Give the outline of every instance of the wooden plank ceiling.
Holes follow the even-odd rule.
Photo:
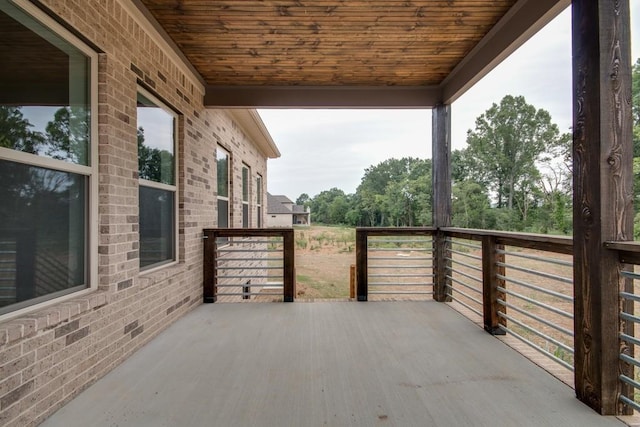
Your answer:
[[[509,12],[519,0],[370,0],[366,1],[348,0],[215,0],[139,0],[201,75],[206,85],[217,87],[348,87],[352,88],[365,87],[432,87],[440,85],[461,62]],[[560,1],[556,0],[520,0],[519,3],[544,4],[534,7],[547,9]]]

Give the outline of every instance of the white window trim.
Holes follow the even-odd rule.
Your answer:
[[[230,177],[232,172],[231,158],[231,152],[224,147],[218,144],[216,147],[216,151],[215,155],[216,159],[216,169],[217,167],[217,161],[218,151],[221,151],[227,155],[227,175],[226,179],[228,196],[220,196],[217,192],[217,181],[216,184],[216,200],[221,200],[226,201],[228,205],[227,210],[227,228],[232,228],[232,224],[230,223],[232,206],[231,201],[231,194],[232,190]],[[218,221],[218,228],[220,228],[220,225]],[[217,179],[217,170],[216,171],[216,181]],[[217,204],[216,207],[217,210]]]
[[[89,152],[90,166],[85,166],[4,148],[0,149],[0,159],[87,176],[89,181],[88,189],[86,265],[88,282],[85,289],[76,291],[0,315],[0,321],[20,316],[37,310],[44,309],[87,294],[97,290],[98,284],[98,177],[98,54],[72,33],[46,14],[32,3],[26,0],[10,0],[13,4],[87,56],[90,64],[89,77],[89,89],[91,114],[90,119],[90,145]]]
[[[263,183],[263,177],[259,172],[256,175],[256,226],[261,228],[264,227],[263,220],[262,203],[263,193],[262,195]],[[260,185],[257,185],[259,179]],[[260,211],[260,216],[258,211]]]
[[[252,194],[251,189],[251,170],[250,166],[243,162],[241,171],[242,175],[242,201],[243,211],[242,209],[243,217],[242,219],[243,223],[243,229],[245,220],[244,215],[244,206],[247,206],[247,219],[246,217],[247,224],[247,228],[252,228],[251,221],[251,206],[250,202]],[[244,198],[245,194],[245,185],[247,186],[246,190],[247,196],[246,202]],[[246,170],[246,181],[245,178],[245,168]]]
[[[139,267],[140,276],[152,273],[161,269],[173,266],[179,263],[179,190],[179,180],[178,167],[179,161],[178,138],[179,134],[178,125],[178,114],[152,93],[140,86],[137,86],[137,93],[139,93],[149,100],[153,102],[156,106],[172,116],[174,121],[173,137],[174,145],[173,155],[174,163],[174,184],[171,185],[143,179],[138,180],[139,185],[152,188],[174,192],[174,254],[174,259],[144,267]],[[136,130],[138,127],[138,123],[136,118]]]

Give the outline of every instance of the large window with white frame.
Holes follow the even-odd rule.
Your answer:
[[[261,229],[263,225],[262,222],[262,217],[263,215],[262,210],[263,188],[263,179],[261,175],[257,173],[256,182],[256,199],[257,221],[257,227]]]
[[[91,118],[96,116],[97,55],[74,36],[28,2],[20,1],[13,2],[1,1],[0,6],[0,115],[0,315],[88,288],[95,280],[95,219],[97,182],[94,177],[97,163],[94,139],[96,125]]]
[[[229,169],[230,157],[229,152],[218,145],[216,152],[217,178],[217,200],[218,222],[218,228],[229,228],[230,208],[230,184],[229,179],[230,167]]]
[[[250,208],[249,204],[250,194],[250,170],[247,165],[243,164],[242,169],[242,224],[243,228],[250,228]]]
[[[176,169],[176,115],[149,92],[139,88],[137,103],[137,135],[139,174],[139,199],[140,269],[148,269],[176,261],[176,239],[177,200]]]

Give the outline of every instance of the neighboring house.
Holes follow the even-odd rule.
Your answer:
[[[310,226],[310,213],[309,209],[303,206],[294,204],[289,198],[283,195],[272,195],[267,192],[267,227],[290,227],[293,225],[301,225]]]
[[[0,6],[0,55],[4,61],[0,71],[0,255],[0,385],[0,424],[5,425],[33,425],[30,420],[42,420],[203,300],[203,229],[221,227],[264,227],[267,159],[279,157],[279,152],[257,112],[251,109],[215,110],[204,105],[205,85],[193,69],[170,45],[132,1],[1,1]]]

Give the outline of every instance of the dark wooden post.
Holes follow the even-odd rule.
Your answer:
[[[217,299],[217,292],[215,267],[216,261],[216,235],[214,231],[205,229],[203,239],[204,237],[203,274],[203,303],[214,303]]]
[[[294,239],[294,229],[288,229],[283,231],[283,243],[284,247],[283,252],[284,285],[284,302],[293,302],[295,298],[296,287],[295,266]]]
[[[619,312],[620,264],[614,252],[606,249],[603,244],[607,240],[632,240],[633,201],[632,184],[631,96],[630,17],[628,0],[573,0],[572,5],[573,65],[573,114],[574,216],[575,364],[575,388],[577,397],[603,415],[613,415],[621,412],[618,397],[622,389],[618,376],[620,370],[618,333],[620,329]]]
[[[357,294],[357,301],[368,301],[368,276],[367,272],[368,268],[367,249],[367,235],[365,230],[360,229],[356,229],[356,266],[357,270],[356,274]]]
[[[432,174],[433,196],[433,225],[436,229],[433,239],[434,300],[441,302],[451,301],[451,296],[447,290],[451,280],[447,278],[447,271],[451,269],[450,253],[451,247],[444,234],[439,228],[451,226],[451,170],[450,166],[451,160],[451,117],[449,105],[439,104],[432,111]]]
[[[499,248],[503,250],[504,246],[496,244],[496,238],[493,236],[483,236],[482,243],[482,264],[483,286],[483,307],[484,329],[493,335],[504,335],[505,333],[499,326],[501,325],[506,326],[506,320],[498,316],[500,312],[505,313],[507,308],[497,303],[499,299],[504,299],[505,295],[497,289],[505,286],[504,279],[499,279],[498,274],[504,276],[505,270],[503,266],[497,266],[498,261],[504,263],[505,258],[503,254],[498,252]]]

